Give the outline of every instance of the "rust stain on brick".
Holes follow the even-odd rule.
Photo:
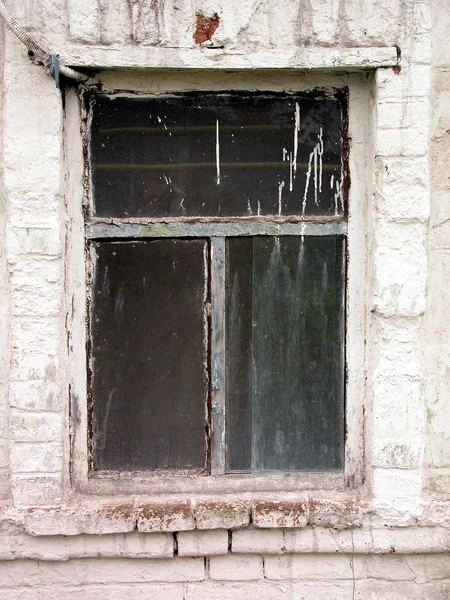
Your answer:
[[[191,503],[187,501],[173,502],[155,503],[140,505],[137,510],[138,518],[138,529],[141,531],[163,531],[170,532],[182,530],[189,530],[194,528],[194,523],[192,513]]]
[[[211,17],[207,17],[200,13],[196,13],[196,29],[193,36],[195,43],[199,45],[211,39],[218,27],[220,23],[220,19],[218,14],[216,11]]]
[[[113,520],[128,519],[132,517],[133,511],[133,506],[130,502],[126,504],[113,505],[103,506],[100,510],[101,514],[107,519]]]
[[[197,525],[198,529],[212,529],[223,528],[228,529],[246,526],[249,524],[250,516],[250,507],[248,502],[236,500],[238,501],[208,500],[210,501],[201,501],[197,503],[195,513]]]
[[[259,502],[254,502],[253,509],[253,522],[256,527],[260,526],[264,527],[268,526],[289,527],[300,527],[306,525],[306,516],[308,508],[306,502],[302,501],[261,501]]]

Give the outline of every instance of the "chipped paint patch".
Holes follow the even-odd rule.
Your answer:
[[[284,500],[280,501],[254,501],[252,513],[254,526],[264,528],[282,528],[305,527],[308,521],[308,504],[306,500]]]
[[[218,27],[220,23],[220,19],[217,12],[210,17],[206,17],[201,13],[196,13],[196,29],[193,36],[195,42],[198,46],[211,39]]]

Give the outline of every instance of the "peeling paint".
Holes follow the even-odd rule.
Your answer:
[[[218,27],[220,23],[220,19],[218,13],[214,13],[211,17],[207,17],[202,14],[198,12],[196,15],[196,28],[193,37],[196,44],[199,45],[211,39]]]

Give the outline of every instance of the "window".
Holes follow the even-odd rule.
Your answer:
[[[344,466],[345,340],[347,172],[346,90],[330,92],[275,93],[199,93],[153,96],[119,96],[95,94],[90,95],[91,202],[86,221],[87,254],[90,262],[88,391],[89,461],[90,473],[240,474],[342,471]]]

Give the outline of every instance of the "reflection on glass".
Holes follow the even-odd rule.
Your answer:
[[[96,260],[93,289],[91,327],[92,341],[92,393],[94,401],[91,425],[94,442],[94,469],[111,470],[203,469],[205,465],[205,382],[203,337],[205,278],[205,240],[154,240],[126,242],[104,242],[96,246]]]
[[[344,240],[342,236],[305,237],[285,237],[228,238],[227,243],[226,345],[227,435],[227,472],[243,472],[341,470],[343,465],[344,341],[344,283],[343,262]]]
[[[93,107],[92,152],[95,215],[104,217],[229,216],[283,215],[342,215],[344,211],[342,189],[341,103],[333,97],[308,95],[211,95],[133,98],[97,96]]]

